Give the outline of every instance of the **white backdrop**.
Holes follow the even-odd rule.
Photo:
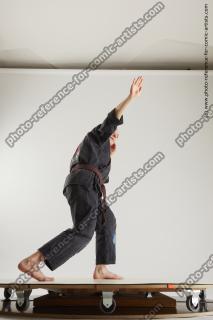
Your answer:
[[[183,281],[203,264],[213,252],[212,214],[213,166],[212,138],[213,134],[213,120],[211,120],[180,149],[174,141],[178,134],[200,117],[204,110],[203,71],[96,71],[42,119],[11,148],[4,141],[8,134],[29,118],[41,104],[48,100],[80,70],[16,70],[0,69],[0,110],[1,158],[0,175],[1,193],[0,212],[1,216],[0,231],[1,238],[0,245],[1,262],[0,267],[0,278],[16,279],[19,273],[17,267],[18,261],[32,253],[44,243],[72,225],[69,206],[62,192],[64,181],[68,173],[70,160],[78,144],[89,130],[103,121],[108,112],[127,96],[132,79],[140,74],[144,76],[143,93],[130,104],[124,115],[124,124],[119,127],[120,135],[116,154],[112,158],[112,167],[110,175],[110,182],[106,185],[108,194],[114,191],[126,177],[139,168],[158,151],[165,153],[165,159],[150,172],[111,207],[117,217],[117,264],[110,269],[126,277],[140,277],[141,281]],[[45,268],[45,273],[58,277],[91,277],[95,263],[95,243],[94,238],[84,250],[53,272]],[[213,283],[213,270],[205,273],[201,282]],[[213,89],[213,73],[209,71],[209,88]],[[213,91],[209,95],[209,105],[213,102]]]

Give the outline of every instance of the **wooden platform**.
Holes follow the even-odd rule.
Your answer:
[[[198,283],[188,286],[185,284],[169,282],[146,282],[140,279],[136,278],[131,278],[119,280],[97,280],[85,278],[59,278],[54,281],[45,282],[33,280],[15,282],[14,279],[0,279],[0,288],[7,288],[7,287],[23,289],[51,289],[94,289],[97,291],[108,289],[110,290],[125,289],[139,289],[151,291],[175,291],[179,288],[190,288],[194,290],[208,289],[213,288],[213,284]]]
[[[110,317],[129,316],[137,315],[137,317],[146,318],[149,314],[159,318],[164,318],[170,316],[194,317],[200,315],[213,315],[213,308],[207,310],[206,289],[213,288],[213,284],[195,284],[188,286],[186,284],[172,283],[161,283],[143,282],[139,279],[133,279],[111,280],[78,279],[58,279],[54,281],[46,282],[40,282],[31,279],[25,282],[19,283],[7,280],[0,280],[0,288],[5,288],[5,300],[1,301],[1,309],[0,314],[32,316],[61,317],[77,318],[81,317],[88,318],[103,317],[106,313],[110,314]],[[177,305],[176,299],[165,294],[169,292],[176,292],[178,298],[178,293],[184,293],[187,307],[180,309]],[[35,293],[34,289],[43,289],[47,290],[47,294],[32,299],[31,292]]]

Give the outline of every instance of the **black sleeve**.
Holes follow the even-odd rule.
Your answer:
[[[91,135],[96,142],[96,143],[101,144],[107,141],[113,132],[116,130],[117,126],[123,124],[123,114],[120,119],[120,120],[116,117],[115,108],[113,108],[108,114],[107,116],[102,123],[92,129],[89,133],[90,137]]]

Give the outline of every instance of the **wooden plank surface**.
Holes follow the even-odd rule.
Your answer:
[[[204,289],[213,288],[213,284],[206,283],[197,283],[187,286],[187,284],[173,283],[170,282],[166,283],[160,283],[148,282],[150,283],[143,282],[143,279],[137,279],[131,278],[119,280],[99,280],[79,278],[59,278],[54,281],[42,282],[31,279],[27,281],[23,279],[24,280],[17,282],[12,279],[0,279],[0,288],[4,288],[9,287],[23,289],[36,289],[36,288],[49,290],[54,289],[73,289],[88,290],[93,289],[97,291],[101,291],[104,290],[109,291],[114,290],[125,289],[129,290],[140,289],[150,291],[175,291],[179,288],[180,289],[190,289],[197,290]]]

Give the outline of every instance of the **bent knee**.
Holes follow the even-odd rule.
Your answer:
[[[86,223],[80,223],[79,225],[75,227],[75,229],[76,233],[77,233],[82,236],[88,239],[89,242],[93,237],[95,230],[95,224],[93,225],[89,225]]]

